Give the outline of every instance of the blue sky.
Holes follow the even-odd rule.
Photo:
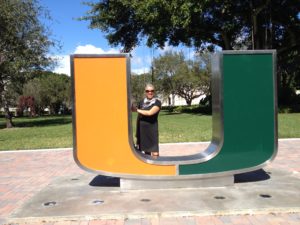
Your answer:
[[[58,73],[63,73],[70,74],[69,61],[69,55],[75,53],[79,54],[90,53],[96,54],[97,53],[118,53],[121,48],[114,48],[110,46],[105,38],[105,35],[99,30],[93,30],[88,28],[89,22],[87,21],[78,21],[77,18],[84,16],[90,7],[82,4],[83,0],[40,0],[41,6],[47,8],[52,18],[52,21],[42,20],[52,32],[54,38],[60,41],[62,48],[60,51],[53,49],[51,54],[54,56],[59,57],[59,65],[54,71]],[[131,60],[131,70],[136,73],[140,73],[147,72],[152,59],[152,50],[143,45],[133,50],[132,54],[133,58]],[[170,50],[172,47],[168,46],[163,50],[159,49],[154,50],[154,56],[157,55],[162,54],[164,50]],[[188,52],[193,51],[191,50],[184,49]],[[90,2],[96,0],[85,0]]]

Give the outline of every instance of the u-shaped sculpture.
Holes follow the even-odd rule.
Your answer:
[[[277,127],[276,61],[276,52],[272,50],[262,51],[225,51],[215,54],[212,61],[212,79],[213,133],[211,143],[204,152],[193,155],[181,157],[160,157],[154,160],[135,151],[132,136],[130,102],[130,58],[128,54],[103,55],[71,55],[71,61],[73,88],[73,124],[74,158],[79,166],[89,171],[93,171],[99,174],[124,178],[144,179],[164,179],[168,180],[204,178],[231,175],[256,170],[263,167],[275,158],[278,144]]]

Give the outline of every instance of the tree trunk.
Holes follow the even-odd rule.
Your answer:
[[[10,112],[8,107],[5,107],[5,112],[6,124],[6,128],[12,128],[13,126],[12,117],[12,113]]]
[[[185,99],[188,106],[191,106],[192,100],[190,99],[186,99],[188,98]]]
[[[175,94],[172,93],[171,95],[172,97],[171,105],[174,106],[175,104]]]
[[[258,27],[257,20],[257,14],[253,13],[255,14],[252,16],[253,29],[252,27],[252,47],[253,51],[255,49],[260,49],[259,41],[258,30],[257,32]]]
[[[222,35],[225,49],[223,50],[231,50],[232,49],[230,43],[229,38],[228,40],[228,35],[224,32],[223,31]]]
[[[252,49],[260,49],[262,46],[260,42],[258,29],[259,25],[258,16],[263,10],[267,8],[270,3],[270,0],[266,0],[266,2],[259,6],[260,7],[254,8],[254,6],[253,1],[250,1],[250,5],[252,21]]]

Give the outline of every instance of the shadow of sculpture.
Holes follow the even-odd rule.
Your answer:
[[[234,175],[234,183],[240,183],[255,182],[267,180],[271,178],[269,174],[262,169],[260,169],[255,171],[239,174]],[[120,178],[107,176],[97,175],[97,176],[93,178],[89,184],[90,186],[99,187],[120,187]]]
[[[120,187],[120,179],[121,178],[98,175],[99,176],[94,177],[92,181],[88,184],[91,186],[100,187]]]
[[[240,183],[255,182],[262,181],[270,179],[270,178],[269,174],[262,169],[260,169],[258,170],[245,173],[239,174],[234,175],[234,183]]]

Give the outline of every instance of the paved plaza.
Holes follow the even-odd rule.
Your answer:
[[[190,189],[186,191],[180,190],[153,190],[120,192],[117,178],[106,178],[84,171],[77,166],[73,159],[73,153],[71,149],[20,151],[10,151],[0,152],[0,224],[84,225],[116,224],[141,225],[153,225],[158,224],[162,225],[233,224],[300,224],[300,202],[297,193],[300,181],[300,139],[279,140],[279,148],[277,157],[272,163],[262,170],[242,176],[238,174],[235,178],[236,182],[234,186],[216,189],[208,188]],[[165,156],[190,154],[206,147],[209,143],[189,143],[191,144],[161,145],[161,154]],[[220,199],[210,199],[205,193],[213,192],[219,193],[219,197],[226,196],[225,203]],[[57,201],[64,199],[69,205],[51,205],[53,199]],[[168,201],[166,206],[160,207],[165,196],[172,196],[173,201]],[[260,198],[255,202],[251,197],[255,190],[259,189]],[[90,205],[83,205],[84,198],[89,198],[94,200]],[[112,214],[111,208],[118,210]],[[175,200],[182,200],[178,204]],[[102,195],[109,192],[108,196]],[[102,205],[102,199],[106,199]]]

